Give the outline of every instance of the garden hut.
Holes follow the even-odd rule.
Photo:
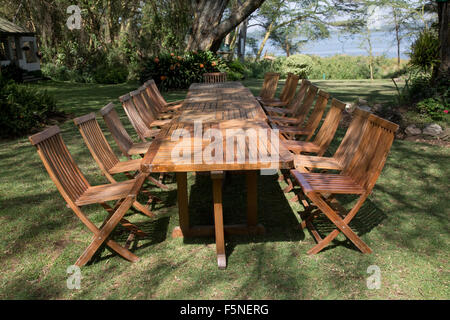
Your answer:
[[[5,66],[14,63],[21,68],[29,72],[40,70],[40,64],[37,47],[35,34],[7,20],[0,18],[0,66]]]

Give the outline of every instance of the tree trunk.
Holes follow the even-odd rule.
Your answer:
[[[399,71],[400,67],[400,50],[401,40],[399,32],[400,32],[400,27],[399,22],[397,17],[397,13],[395,8],[393,8],[393,12],[395,28],[396,37],[397,49],[397,68]]]
[[[449,25],[450,7],[448,1],[446,2],[439,2],[438,5],[439,29],[440,53],[440,63],[434,75],[434,79],[438,78],[444,75],[449,75],[450,71],[450,38]]]
[[[226,36],[230,32],[243,21],[260,6],[266,0],[247,0],[241,5],[237,5],[232,9],[228,18],[222,21],[223,14],[230,0],[192,0],[192,7],[194,11],[194,18],[186,49],[189,51],[196,50],[205,50],[217,51],[220,47],[222,41]]]
[[[272,32],[274,24],[274,22],[272,21],[269,26],[266,32],[262,42],[256,56],[256,60],[260,60],[260,58],[266,43],[270,36]]]
[[[239,34],[238,49],[238,57],[243,63],[245,56],[245,48],[246,44],[247,32],[248,21],[247,19],[243,22],[242,22]]]

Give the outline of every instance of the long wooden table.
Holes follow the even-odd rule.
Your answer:
[[[264,227],[257,224],[257,178],[260,170],[286,169],[293,168],[293,157],[267,123],[267,118],[263,110],[250,91],[239,82],[226,82],[211,84],[192,84],[182,106],[170,123],[162,128],[158,136],[156,137],[142,161],[141,170],[148,174],[152,172],[175,172],[177,177],[179,217],[180,226],[173,231],[173,237],[204,236],[215,235],[218,266],[222,269],[226,267],[226,260],[224,234],[264,234]],[[213,183],[213,194],[215,226],[191,226],[189,222],[187,172],[210,172]],[[245,171],[247,186],[247,223],[242,225],[223,225],[222,184],[225,171]]]

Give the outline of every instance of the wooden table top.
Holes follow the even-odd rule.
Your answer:
[[[192,84],[182,106],[171,122],[162,128],[150,147],[142,162],[141,171],[146,172],[180,172],[203,171],[251,170],[293,168],[293,155],[287,150],[278,136],[266,122],[267,118],[263,110],[250,91],[239,82],[224,82],[226,83],[203,84],[196,83]]]

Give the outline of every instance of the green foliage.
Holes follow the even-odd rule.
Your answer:
[[[0,118],[0,137],[11,137],[20,136],[27,133],[32,129],[41,127],[56,111],[56,103],[53,97],[45,91],[38,90],[30,87],[18,84],[10,80],[9,81],[0,77],[0,107],[2,116]]]
[[[411,47],[410,59],[410,64],[413,66],[418,67],[425,71],[432,70],[439,62],[439,52],[440,44],[438,36],[436,32],[432,30],[423,30],[418,37],[414,42]]]
[[[429,116],[434,120],[440,121],[439,120],[444,120],[444,117],[448,117],[448,106],[446,110],[446,108],[444,104],[441,100],[434,98],[428,98],[419,102],[416,106],[418,112]]]
[[[165,53],[145,60],[140,75],[140,81],[143,82],[149,79],[154,79],[158,86],[162,90],[188,88],[192,82],[202,82],[202,75],[205,73],[222,71],[227,68],[226,63],[220,58],[211,52],[198,52],[194,51],[179,55],[172,53]]]
[[[259,78],[259,79],[263,78],[265,73],[270,72],[278,72],[279,68],[277,66],[276,62],[267,60],[253,61],[255,60],[246,60],[245,62],[246,74],[245,73],[246,78]]]
[[[10,63],[9,65],[0,67],[0,71],[2,78],[8,80],[13,80],[14,82],[21,83],[23,80],[23,75],[27,72],[21,68],[14,63]]]
[[[311,72],[313,65],[313,61],[311,57],[306,55],[301,54],[297,54],[287,57],[281,64],[281,73],[283,76],[289,73],[292,73],[298,75],[302,78],[307,78]]]

